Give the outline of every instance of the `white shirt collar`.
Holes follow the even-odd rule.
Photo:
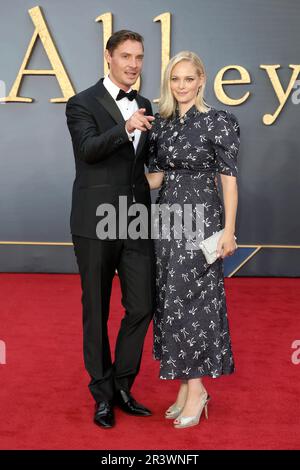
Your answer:
[[[117,97],[120,90],[120,89],[110,78],[108,74],[104,77],[103,84],[115,101]],[[126,92],[130,92],[131,91],[131,87],[130,89]]]

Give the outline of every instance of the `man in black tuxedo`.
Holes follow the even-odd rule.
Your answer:
[[[141,73],[144,54],[143,39],[138,33],[122,30],[113,34],[107,42],[105,56],[109,66],[109,74],[90,88],[70,98],[66,108],[67,123],[71,135],[76,165],[76,176],[73,187],[71,222],[71,231],[81,278],[83,314],[83,345],[85,366],[91,378],[89,388],[96,402],[94,422],[105,429],[114,426],[113,406],[118,404],[125,412],[138,416],[148,416],[152,413],[132,397],[130,389],[139,370],[144,340],[154,309],[155,271],[152,238],[129,239],[120,233],[113,239],[99,239],[96,229],[100,218],[95,214],[99,205],[106,203],[112,204],[116,211],[118,225],[119,215],[118,208],[120,196],[126,196],[128,203],[142,203],[150,210],[151,203],[149,186],[144,173],[144,165],[147,159],[148,143],[148,133],[153,119],[150,101],[130,89]],[[112,282],[117,268],[122,292],[122,303],[126,311],[117,338],[114,363],[112,363],[107,327]]]

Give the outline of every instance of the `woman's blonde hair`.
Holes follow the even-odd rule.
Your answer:
[[[197,73],[199,77],[202,75],[204,76],[204,81],[198,92],[195,103],[196,108],[201,112],[206,112],[210,109],[204,99],[204,93],[207,77],[204,65],[201,59],[194,53],[190,51],[181,51],[174,56],[169,62],[164,73],[163,81],[161,89],[161,97],[159,103],[159,112],[162,117],[167,119],[175,115],[177,104],[177,102],[172,93],[170,84],[172,71],[176,64],[182,61],[190,61],[196,68]]]

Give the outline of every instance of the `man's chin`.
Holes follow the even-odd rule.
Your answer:
[[[132,78],[126,77],[124,80],[124,82],[127,84],[125,85],[131,86],[135,84],[138,79],[138,76],[136,76]]]

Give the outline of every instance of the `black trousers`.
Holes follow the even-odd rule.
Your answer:
[[[155,287],[155,267],[153,243],[151,239],[125,240],[100,240],[81,237],[73,235],[74,248],[81,278],[83,315],[83,347],[85,367],[91,378],[89,388],[96,402],[112,399],[116,389],[129,391],[139,370],[145,336],[154,311]],[[122,303],[125,309],[125,315],[122,320],[116,343],[114,364],[112,360],[107,327],[112,283],[117,268],[120,280],[122,295]]]

